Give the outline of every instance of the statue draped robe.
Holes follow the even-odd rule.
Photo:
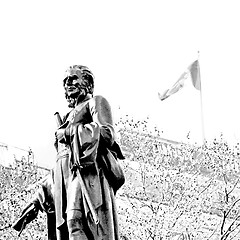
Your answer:
[[[76,238],[72,237],[70,239],[93,240],[119,240],[117,216],[117,211],[115,201],[115,194],[110,182],[107,180],[101,165],[101,157],[104,153],[106,148],[113,150],[119,158],[123,158],[121,151],[119,147],[112,148],[116,145],[112,120],[111,109],[106,99],[101,96],[87,97],[85,100],[77,105],[65,118],[63,124],[59,127],[65,129],[65,134],[58,144],[58,151],[55,169],[49,179],[42,184],[42,189],[38,194],[38,198],[42,208],[48,215],[48,231],[49,239],[65,240],[69,239],[69,233],[71,230],[67,224],[69,220],[80,222],[81,229]],[[95,224],[91,216],[89,207],[83,195],[83,191],[77,174],[81,174],[81,176],[95,211],[99,220],[99,224]],[[56,227],[56,231],[52,230]],[[54,206],[50,203],[53,202]]]

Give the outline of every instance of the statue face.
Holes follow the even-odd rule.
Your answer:
[[[64,88],[66,92],[67,95],[72,98],[76,98],[80,96],[83,97],[85,97],[87,93],[86,90],[84,82],[82,79],[82,75],[80,71],[75,69],[70,69],[70,70],[66,72],[66,77],[64,80]]]
[[[71,75],[69,76],[64,79],[65,83],[64,84],[64,88],[68,96],[73,97],[74,97],[78,96],[81,92],[81,82],[82,80],[76,75]]]

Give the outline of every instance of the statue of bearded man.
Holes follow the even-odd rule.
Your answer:
[[[124,176],[121,170],[116,181],[109,176],[113,173],[109,169],[109,164],[116,163],[118,159],[124,158],[118,144],[116,143],[111,110],[109,103],[103,96],[94,96],[94,77],[92,73],[86,66],[78,65],[73,65],[66,70],[63,82],[63,86],[65,90],[65,96],[71,109],[64,117],[56,133],[57,162],[54,169],[48,180],[42,182],[42,188],[37,194],[36,198],[31,205],[35,206],[34,217],[36,214],[36,208],[47,212],[49,217],[48,228],[54,227],[56,231],[49,231],[49,239],[66,240],[119,240],[117,213],[115,199],[115,193],[121,187],[124,182]],[[49,212],[48,206],[55,210]]]

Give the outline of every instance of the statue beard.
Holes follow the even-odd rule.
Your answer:
[[[74,108],[76,104],[82,102],[85,98],[87,94],[88,93],[84,90],[86,89],[82,89],[77,92],[71,94],[67,94],[66,92],[66,98],[69,104],[68,107],[73,108]]]

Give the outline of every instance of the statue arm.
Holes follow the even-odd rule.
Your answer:
[[[108,146],[112,146],[115,140],[115,135],[113,125],[113,119],[110,105],[106,99],[104,97],[100,96],[95,96],[90,102],[90,110],[93,120],[100,128],[100,134],[101,142],[102,142]]]
[[[20,217],[13,223],[12,227],[17,231],[19,231],[19,236],[28,223],[29,223],[34,220],[37,216],[40,209],[40,204],[38,200],[39,199],[33,199],[29,204],[25,206],[22,212]]]
[[[14,222],[12,226],[15,230],[19,232],[19,237],[21,233],[24,229],[25,229],[26,225],[32,221],[37,217],[39,210],[41,211],[45,211],[48,215],[49,218],[49,214],[53,214],[54,212],[53,191],[53,171],[51,171],[44,179],[39,182],[40,187],[35,196],[30,202],[30,203],[25,206],[21,213],[20,217]]]

